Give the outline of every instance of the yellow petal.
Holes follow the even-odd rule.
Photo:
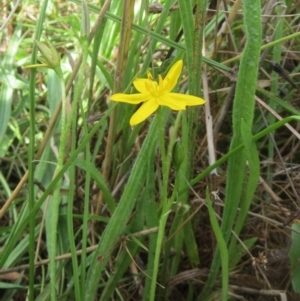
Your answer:
[[[183,64],[182,60],[180,60],[176,62],[171,68],[163,81],[164,90],[167,92],[169,92],[173,90],[177,83],[179,77],[181,73]]]
[[[149,81],[151,84],[151,80],[147,79],[136,79],[133,82],[135,88],[137,88],[135,89],[141,93],[145,94],[149,93],[149,92],[146,87],[148,83],[149,86]]]
[[[161,105],[166,106],[172,109],[177,111],[180,110],[184,110],[186,109],[186,105],[185,101],[179,101],[175,99],[170,95],[176,94],[178,93],[167,93],[157,99],[157,100],[160,106]],[[179,95],[181,95],[180,93]]]
[[[111,95],[110,100],[118,102],[123,102],[131,104],[138,104],[142,102],[146,101],[151,97],[150,94],[130,94],[119,93]]]
[[[147,74],[147,76],[149,80],[153,80],[153,78],[151,72],[148,71]]]
[[[134,114],[131,118],[130,121],[130,125],[133,126],[143,121],[147,118],[154,112],[156,111],[159,105],[158,105],[157,101],[153,98],[143,104]]]
[[[188,106],[192,106],[201,105],[205,103],[206,101],[203,99],[202,98],[190,95],[183,94],[177,93],[169,93],[168,96],[172,98],[175,102],[183,102]]]

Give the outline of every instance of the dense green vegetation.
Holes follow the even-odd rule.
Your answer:
[[[223,300],[300,300],[300,256],[299,111],[300,8],[297,1],[250,0],[220,1],[192,0],[168,0],[156,2],[147,0],[49,1],[4,1],[0,6],[1,23],[0,28],[0,196],[1,203],[0,300],[126,300]]]

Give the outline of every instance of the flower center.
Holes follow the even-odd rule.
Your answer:
[[[156,82],[150,80],[145,83],[146,90],[154,97],[158,97],[159,96],[157,84]]]
[[[159,75],[159,84],[155,81],[152,80],[152,75],[148,73],[148,81],[145,83],[146,87],[146,88],[149,92],[154,98],[157,98],[163,95],[164,91],[163,90],[163,81],[161,75]]]

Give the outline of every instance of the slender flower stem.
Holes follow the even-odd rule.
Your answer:
[[[157,114],[158,124],[159,140],[159,144],[161,156],[162,166],[162,196],[161,201],[163,205],[164,205],[167,200],[167,188],[166,190],[167,184],[168,164],[167,159],[168,161],[165,150],[165,143],[164,128],[162,120],[161,112],[162,108],[159,108]]]
[[[172,205],[178,190],[174,189],[171,197],[168,201],[167,193],[168,195],[168,182],[171,160],[171,156],[170,156],[176,137],[178,128],[181,118],[181,112],[178,113],[174,128],[171,137],[167,154],[165,151],[165,140],[164,129],[162,119],[162,108],[159,108],[157,114],[159,137],[160,148],[162,164],[162,180],[163,182],[161,190],[161,195],[162,211],[159,223],[159,228],[157,238],[156,248],[153,269],[152,279],[150,292],[150,296],[149,301],[155,301],[155,296],[156,286],[159,264],[160,257],[165,230],[167,219]],[[175,187],[179,187],[176,184]]]
[[[162,212],[161,217],[159,223],[159,228],[157,238],[156,248],[154,262],[152,279],[150,293],[150,301],[155,301],[155,294],[159,262],[163,238],[166,224],[167,220],[170,203],[168,203],[167,196],[167,187],[168,181],[167,183],[168,175],[168,162],[166,162],[170,159],[166,156],[165,149],[165,143],[164,130],[161,113],[162,109],[160,107],[157,112],[158,127],[159,137],[159,143],[161,156],[162,166],[162,183],[161,194]]]

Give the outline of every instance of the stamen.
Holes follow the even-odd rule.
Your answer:
[[[145,86],[147,91],[151,93],[151,87],[147,81],[145,84]]]
[[[159,83],[158,87],[159,93],[162,93],[164,89],[164,85],[163,86],[163,82],[164,84],[162,76],[160,74],[159,76]]]

